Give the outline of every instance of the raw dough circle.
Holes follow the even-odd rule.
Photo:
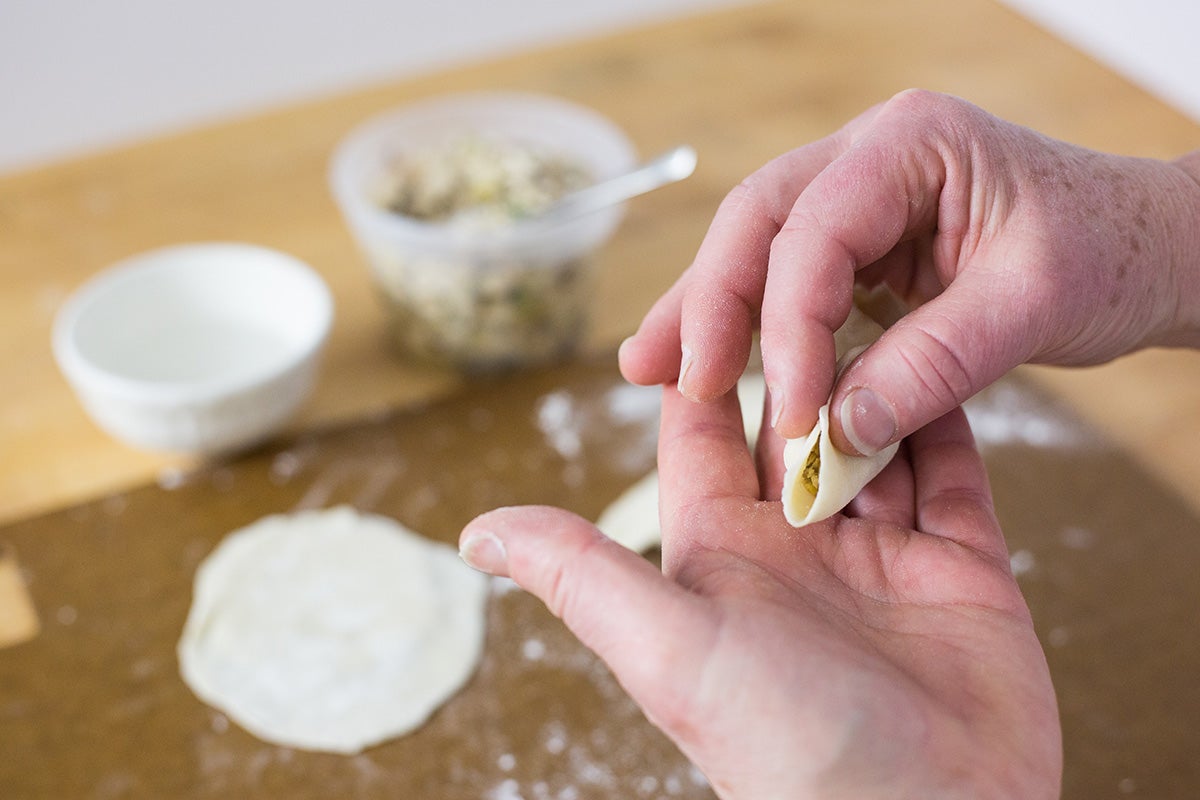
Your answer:
[[[467,681],[478,664],[484,640],[487,578],[464,565],[453,548],[413,533],[393,520],[344,508],[270,516],[229,535],[202,563],[196,574],[193,602],[178,648],[182,678],[201,700],[221,710],[260,739],[303,749],[350,753],[413,730]]]

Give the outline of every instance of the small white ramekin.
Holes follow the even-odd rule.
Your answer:
[[[295,257],[259,246],[233,243],[198,243],[168,247],[135,256],[99,273],[68,298],[55,317],[52,348],[59,367],[93,421],[114,438],[140,449],[213,455],[246,448],[277,432],[309,394],[314,384],[319,356],[333,323],[333,304],[329,290],[317,273]]]

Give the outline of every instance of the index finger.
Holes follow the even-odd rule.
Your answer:
[[[724,532],[717,522],[722,515],[715,510],[724,503],[747,504],[757,502],[760,490],[755,462],[747,442],[736,391],[730,391],[714,402],[698,404],[683,398],[674,385],[664,387],[659,439],[658,462],[660,480],[659,501],[664,571],[670,574],[682,555],[698,547],[718,549]]]
[[[746,365],[752,331],[758,323],[771,245],[800,192],[841,150],[847,134],[844,130],[780,156],[750,175],[723,199],[692,263],[667,294],[656,303],[635,334],[621,346],[621,369],[629,381],[646,385],[679,381],[687,397],[706,401],[722,395],[731,388]],[[863,113],[851,126],[874,111]]]
[[[828,400],[834,383],[832,333],[847,318],[856,271],[878,260],[913,233],[930,227],[936,222],[939,196],[945,180],[945,163],[938,149],[939,132],[930,128],[929,117],[914,113],[909,101],[898,98],[877,113],[873,127],[809,184],[793,207],[787,221],[773,241],[762,310],[762,345],[764,370],[778,410],[775,426],[783,436],[798,437],[813,426],[818,408]]]

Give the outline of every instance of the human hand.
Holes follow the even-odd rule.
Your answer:
[[[1053,140],[996,118],[957,98],[917,91],[904,93],[858,117],[834,135],[775,159],[734,189],[721,205],[693,264],[647,315],[639,331],[621,347],[621,369],[629,381],[646,385],[678,381],[685,396],[705,401],[725,394],[745,368],[753,327],[761,325],[762,359],[778,433],[794,439],[812,428],[818,407],[831,399],[833,443],[844,452],[874,453],[944,414],[1018,364],[1028,361],[1068,365],[1097,364],[1146,345],[1200,344],[1200,153],[1173,163],[1106,155]],[[846,319],[855,278],[869,286],[885,280],[915,308],[834,381],[832,332]]]
[[[1061,778],[1061,736],[1048,668],[1009,564],[983,467],[962,412],[957,410],[910,436],[893,462],[853,503],[847,513],[797,530],[786,523],[778,500],[782,476],[781,440],[764,431],[760,471],[748,449],[734,393],[711,403],[693,404],[667,386],[659,440],[663,572],[570,512],[544,507],[508,508],[484,514],[465,527],[459,543],[468,564],[510,578],[544,601],[586,645],[604,659],[634,700],[704,773],[722,798],[1044,798],[1057,797]]]

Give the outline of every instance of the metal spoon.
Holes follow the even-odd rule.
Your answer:
[[[681,180],[691,175],[697,163],[697,153],[690,145],[679,145],[625,173],[566,194],[535,218],[541,222],[563,222],[605,207],[611,206],[665,185]]]

